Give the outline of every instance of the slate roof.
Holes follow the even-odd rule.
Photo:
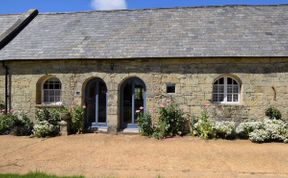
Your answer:
[[[21,15],[16,14],[12,14],[10,15],[0,15],[0,35],[2,34],[12,26],[17,20],[20,16]]]
[[[127,10],[103,11],[98,11],[71,13],[40,14],[13,40],[0,51],[0,60],[43,59],[82,59],[131,58],[184,57],[267,57],[288,56],[288,5],[277,5],[275,6],[234,6],[200,7],[161,9]]]

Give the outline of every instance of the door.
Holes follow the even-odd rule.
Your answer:
[[[140,112],[144,112],[146,103],[145,99],[146,97],[145,89],[145,85],[143,81],[141,79],[135,78],[131,78],[124,82],[122,87],[121,90],[121,114],[122,128],[130,128],[137,127],[137,118]]]
[[[85,97],[86,112],[85,114],[86,118],[86,122],[85,124],[87,128],[103,127],[107,126],[107,89],[106,85],[103,80],[97,78],[89,81],[86,86]]]

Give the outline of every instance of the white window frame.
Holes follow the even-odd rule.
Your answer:
[[[62,85],[61,81],[57,78],[56,77],[52,77],[47,79],[42,83],[41,90],[41,103],[45,105],[62,105]],[[59,91],[60,95],[59,96],[59,101],[55,101],[55,97],[56,98],[54,94],[54,101],[50,102],[44,101],[44,92],[46,91],[51,91],[51,90],[55,91]],[[54,89],[56,88],[50,89],[44,89],[44,86],[46,82],[49,82],[49,80],[58,80],[60,84],[60,89]],[[49,96],[49,92],[48,93],[48,98]]]
[[[230,105],[236,104],[240,104],[240,96],[241,86],[239,82],[234,78],[230,76],[223,76],[221,77],[220,77],[216,80],[213,82],[213,88],[212,99],[213,103],[226,104],[232,104]],[[227,91],[228,87],[228,78],[230,78],[237,83],[238,91],[237,96],[238,94],[238,101],[233,101],[233,97],[234,93],[232,92],[232,101],[227,101],[228,95]],[[224,80],[224,97],[223,101],[214,101],[214,94],[218,94],[219,96],[219,90],[218,93],[214,93],[214,88],[215,82],[216,82],[221,79],[222,77]],[[232,84],[232,90],[233,92],[233,85],[234,85],[236,84]],[[219,85],[218,83],[217,85]]]

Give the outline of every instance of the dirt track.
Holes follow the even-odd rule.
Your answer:
[[[0,173],[26,173],[30,171],[43,171],[49,173],[60,175],[83,175],[89,177],[113,176],[118,177],[155,177],[159,175],[164,178],[169,177],[278,177],[288,177],[288,145],[279,143],[259,144],[254,144],[248,141],[240,140],[235,141],[215,140],[207,141],[192,137],[176,138],[168,139],[160,141],[136,135],[117,135],[95,134],[87,134],[73,136],[42,139],[24,137],[4,136],[0,136]]]

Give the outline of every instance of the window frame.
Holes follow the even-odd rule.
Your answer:
[[[233,77],[229,76],[222,76],[218,78],[213,82],[212,91],[212,99],[213,103],[220,104],[235,105],[240,104],[241,90],[241,85],[239,81]],[[219,80],[223,78],[224,82],[224,91],[223,95],[224,95],[223,101],[214,101],[214,94],[223,94],[219,92],[219,88],[217,93],[214,92],[214,88],[215,82],[219,81]],[[238,99],[237,101],[233,101],[233,95],[237,94],[233,92],[233,84],[234,86],[233,81],[235,81],[237,85],[238,89],[237,93]],[[232,93],[228,93],[228,85],[231,85],[229,84],[228,83],[228,78],[232,79]],[[228,94],[232,94],[232,101],[228,101]],[[218,85],[220,84],[215,84]]]
[[[59,102],[59,105],[62,105],[62,82],[56,77],[50,77],[48,78],[42,82],[41,89],[41,104],[44,105],[58,105]],[[59,101],[55,101],[55,94],[54,95],[54,101],[50,102],[45,101],[44,99],[45,91],[50,91],[53,90],[54,92],[55,93],[55,90],[59,91]],[[60,85],[60,89],[54,89],[56,88],[48,89],[44,89],[44,87],[45,83],[50,81],[51,80],[56,80],[58,81]],[[49,94],[48,92],[48,97],[50,97]]]

